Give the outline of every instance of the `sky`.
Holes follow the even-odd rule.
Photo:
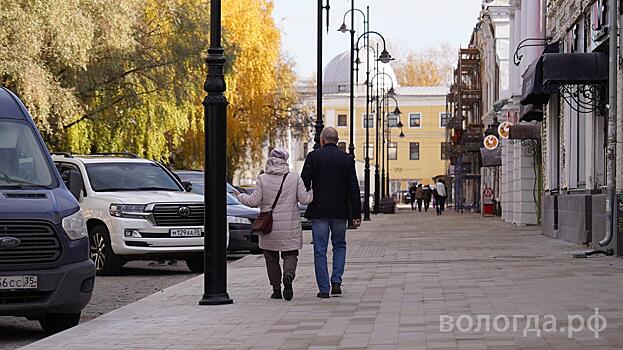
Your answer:
[[[418,51],[445,43],[456,49],[467,46],[472,30],[476,23],[481,8],[482,0],[355,0],[355,7],[366,11],[366,6],[370,6],[370,29],[381,33],[393,47],[399,47],[403,53],[412,50]],[[316,71],[316,52],[317,0],[274,0],[275,7],[273,13],[273,17],[283,33],[283,48],[296,63],[296,72],[302,77],[312,77]],[[338,54],[349,49],[351,35],[336,31],[342,23],[345,14],[350,8],[352,0],[330,0],[330,14],[329,33],[326,32],[326,21],[324,25],[323,64],[326,65],[329,60]],[[364,26],[362,16],[357,13],[355,19],[357,32]],[[346,24],[350,26],[350,13]],[[398,59],[395,53],[389,52]]]

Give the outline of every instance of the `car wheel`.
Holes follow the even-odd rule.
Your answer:
[[[90,256],[96,267],[96,273],[99,275],[111,275],[118,274],[123,264],[123,262],[120,257],[115,254],[112,250],[108,229],[102,224],[100,224],[93,227],[89,232],[90,248]]]
[[[204,259],[202,258],[194,258],[190,259],[186,259],[185,261],[190,271],[194,273],[204,273],[205,264],[204,263]]]
[[[80,319],[81,313],[73,313],[69,314],[48,314],[43,317],[39,322],[44,331],[51,334],[60,332],[78,325]]]

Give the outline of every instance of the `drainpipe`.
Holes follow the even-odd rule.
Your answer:
[[[610,23],[609,36],[609,106],[606,160],[607,162],[607,177],[606,182],[607,186],[606,209],[606,233],[604,239],[598,243],[602,247],[608,246],[612,241],[614,234],[614,214],[616,183],[616,159],[617,125],[617,77],[618,59],[617,40],[618,28],[617,24],[618,20],[618,4],[619,0],[609,0],[609,19]]]

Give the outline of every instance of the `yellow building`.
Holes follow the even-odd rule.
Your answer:
[[[394,84],[395,100],[387,97],[389,114],[385,111],[386,118],[393,127],[385,144],[388,149],[389,160],[385,160],[384,168],[389,169],[390,185],[390,193],[407,189],[411,183],[432,184],[435,176],[446,174],[447,162],[442,156],[442,144],[446,139],[445,126],[449,116],[445,113],[445,99],[449,89],[444,86],[422,87],[405,87]],[[350,142],[349,81],[349,54],[345,53],[339,55],[327,64],[323,76],[323,106],[325,126],[332,126],[337,128],[340,138],[340,147],[347,152]],[[366,136],[365,119],[366,112],[365,69],[366,65],[365,60],[359,68],[359,84],[355,90],[354,134],[353,143],[355,150],[355,157],[358,162],[358,178],[363,179],[362,165],[365,155]],[[388,91],[392,86],[392,81],[397,81],[390,65],[380,64],[379,69],[371,74],[373,95],[376,95],[376,89]],[[376,124],[374,120],[376,104],[372,102],[369,133],[370,162],[373,167],[376,163],[377,146],[383,144],[376,141]],[[404,137],[400,139],[401,129],[395,126],[399,120],[392,114],[396,106],[396,100],[401,113],[399,118],[403,125]],[[383,157],[378,159],[379,171],[383,168]],[[372,170],[372,191],[374,191],[374,170]]]

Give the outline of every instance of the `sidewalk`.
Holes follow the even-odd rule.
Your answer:
[[[305,234],[305,246],[299,258],[299,268],[293,301],[272,300],[262,256],[250,256],[229,264],[229,292],[236,304],[225,306],[197,306],[202,294],[202,276],[187,281],[62,333],[32,344],[24,349],[307,349],[364,348],[371,349],[622,349],[623,345],[623,260],[618,258],[593,257],[588,259],[573,259],[570,255],[580,247],[542,236],[538,227],[513,227],[493,218],[484,218],[475,214],[456,214],[449,212],[440,218],[432,213],[414,213],[400,210],[399,214],[373,217],[373,221],[348,234],[348,257],[342,297],[317,300],[309,232]],[[596,312],[607,319],[607,328],[596,337],[587,330],[575,332],[571,338],[562,327],[545,332],[525,323],[528,314],[543,321],[546,314],[558,318],[558,326],[565,326],[570,315],[587,319]],[[517,331],[503,329],[502,315],[513,321],[513,315],[519,315]],[[448,332],[448,324],[440,325],[440,314],[462,321]],[[485,330],[485,320],[494,326],[489,331]],[[530,330],[524,337],[523,330]]]

